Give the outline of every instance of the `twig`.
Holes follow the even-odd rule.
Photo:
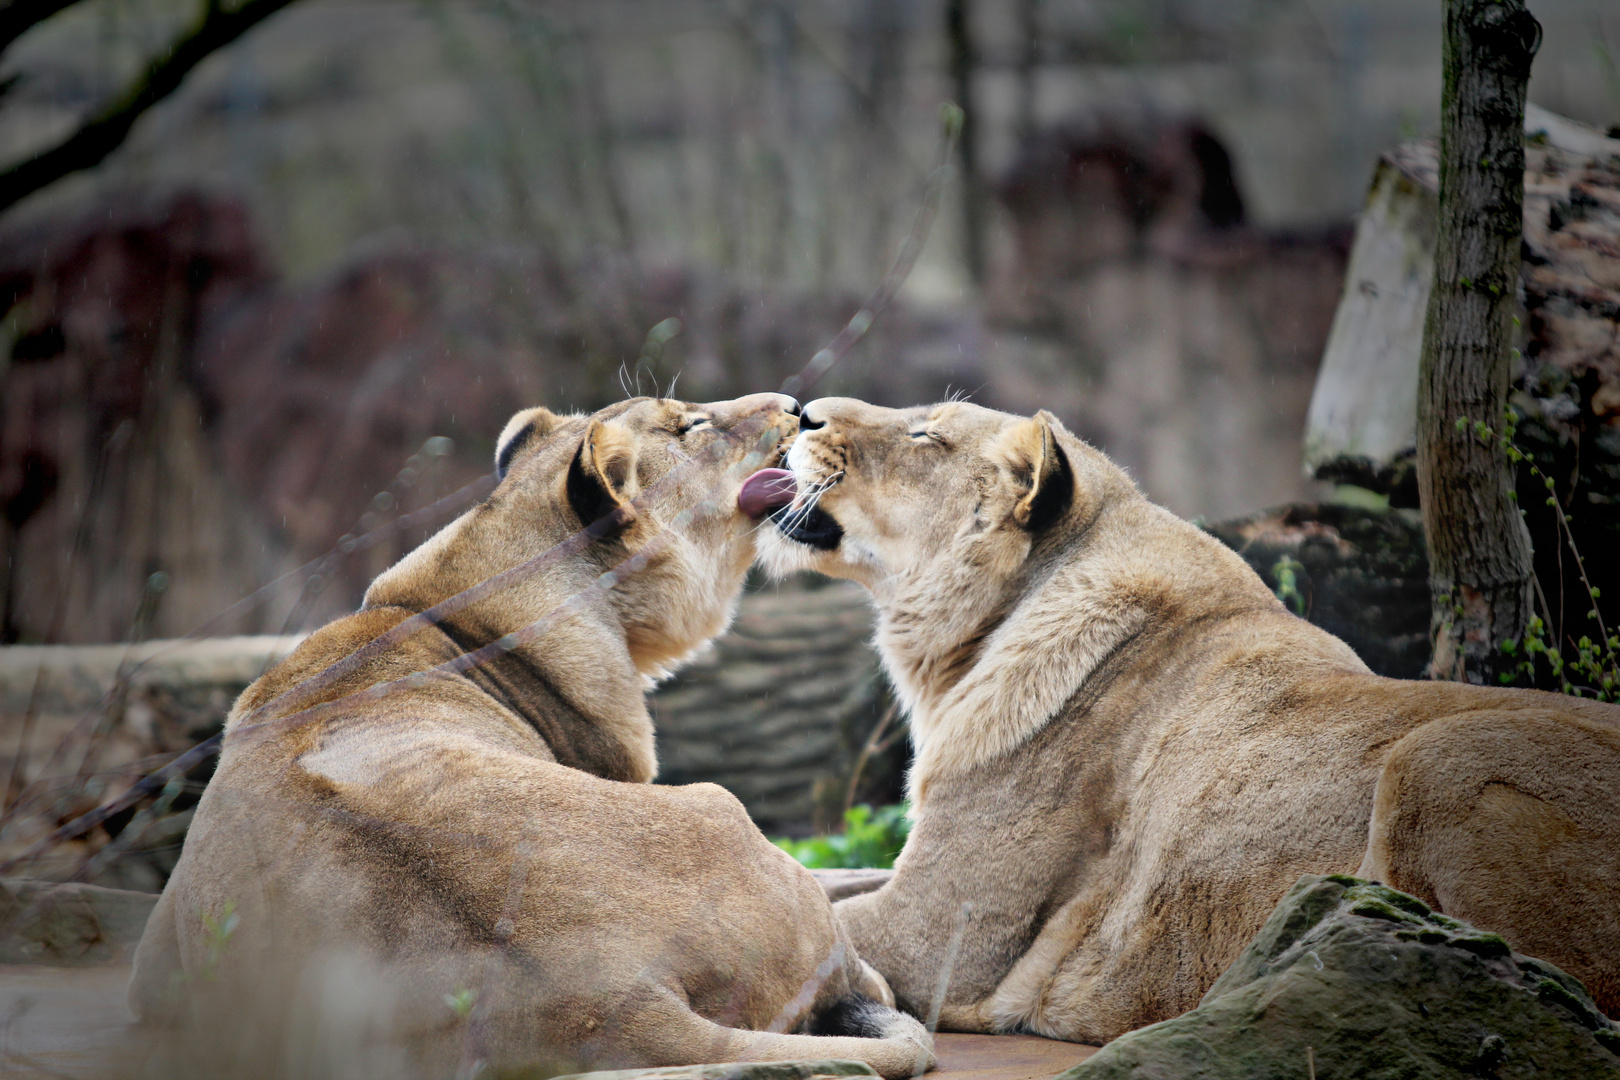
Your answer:
[[[968,922],[971,917],[973,906],[972,901],[963,901],[959,906],[945,954],[941,961],[934,994],[925,1025],[930,1034],[936,1031],[951,977],[954,971]],[[912,1076],[920,1076],[924,1071],[926,1051],[920,1049]]]
[[[60,584],[53,600],[52,614],[45,636],[46,643],[54,643],[60,638],[79,553],[87,547],[93,507],[105,482],[109,459],[124,448],[131,430],[126,420],[117,426],[104,443],[93,470],[88,492],[80,511]],[[6,813],[19,801],[26,790],[25,765],[29,755],[40,695],[47,674],[43,662],[37,670],[20,729],[17,754],[12,764],[0,810],[0,821],[4,820]]]
[[[868,760],[882,748],[886,748],[887,744],[880,744],[881,737],[897,714],[898,701],[891,701],[878,722],[873,728],[853,765],[846,792],[843,809],[846,814],[853,807],[859,779]]]

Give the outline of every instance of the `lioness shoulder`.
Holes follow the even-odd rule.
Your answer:
[[[726,626],[752,556],[755,524],[737,505],[746,479],[775,460],[796,427],[797,403],[777,394],[704,404],[639,398],[584,416],[520,412],[499,440],[495,492],[375,580],[360,611],[318,631],[243,694],[230,716],[219,765],[138,951],[130,1002],[148,1020],[191,1020],[191,1045],[217,1074],[449,1075],[501,1064],[564,1070],[798,1058],[855,1058],[897,1078],[932,1063],[927,1032],[885,1004],[888,988],[861,961],[812,877],[759,834],[735,798],[713,786],[655,787],[656,747],[643,691]],[[783,1033],[818,1024],[823,1036]]]
[[[1620,1012],[1620,924],[1610,897],[1620,874],[1620,707],[1540,693],[1374,677],[1344,643],[1291,614],[1235,553],[1147,500],[1123,472],[1046,413],[1022,418],[960,402],[895,411],[844,398],[807,404],[788,460],[802,495],[760,542],[765,562],[779,572],[812,569],[865,584],[878,607],[877,647],[909,716],[916,757],[909,780],[915,825],[888,886],[838,904],[856,946],[889,980],[902,1004],[926,1007],[947,956],[954,957],[941,1025],[1099,1042],[1192,1008],[1301,873],[1356,873],[1379,878],[1579,976],[1606,1010]]]

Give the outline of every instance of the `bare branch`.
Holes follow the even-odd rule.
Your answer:
[[[141,76],[60,144],[0,172],[0,212],[10,208],[25,197],[74,172],[96,166],[122,144],[141,115],[159,101],[171,94],[197,64],[294,0],[248,0],[237,7],[228,9],[214,0],[209,0],[191,28],[176,41],[166,55],[153,61]]]

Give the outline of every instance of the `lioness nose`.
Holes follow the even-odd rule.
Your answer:
[[[801,432],[818,429],[824,427],[826,423],[825,419],[816,419],[809,410],[805,409],[799,415],[799,427]]]
[[[801,408],[799,402],[789,395],[780,393],[760,393],[741,397],[729,403],[720,403],[720,407],[724,409],[735,410],[737,415],[752,415],[763,412],[778,410],[790,416],[799,416]]]
[[[788,416],[799,416],[801,409],[800,405],[796,398],[785,394],[777,393],[760,395],[766,400],[765,408],[775,406]]]

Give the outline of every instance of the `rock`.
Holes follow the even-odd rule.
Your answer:
[[[816,588],[784,586],[743,596],[732,629],[650,698],[658,734],[659,782],[677,784],[714,781],[737,795],[757,823],[769,832],[789,832],[839,821],[858,754],[883,712],[888,698],[876,655],[869,644],[874,616],[863,589],[846,582]],[[896,745],[894,753],[875,755],[864,762],[854,801],[896,801],[906,748]]]
[[[1620,590],[1620,563],[1597,555],[1620,545],[1620,141],[1531,105],[1526,110],[1521,356],[1515,367],[1509,403],[1517,418],[1516,443],[1553,482],[1569,532],[1548,507],[1544,480],[1519,467],[1516,493],[1535,547],[1535,572],[1548,607],[1547,620],[1567,646],[1586,631],[1591,599],[1570,555],[1570,544],[1585,554],[1584,575],[1600,593]],[[1394,148],[1381,159],[1359,221],[1343,291],[1326,345],[1306,421],[1305,468],[1318,479],[1362,487],[1387,495],[1391,506],[1417,507],[1415,464],[1418,365],[1432,269],[1438,199],[1438,155],[1433,141],[1415,141]]]
[[[1434,912],[1416,898],[1353,877],[1306,875],[1288,893],[1247,949],[1190,1013],[1124,1035],[1056,1080],[1250,1080],[1351,1077],[1367,1080],[1462,1080],[1466,1078],[1620,1078],[1620,1026],[1600,1014],[1580,983],[1550,964],[1515,954],[1504,940]]]
[[[1239,553],[1291,610],[1348,643],[1375,673],[1394,678],[1421,678],[1430,657],[1429,632],[1430,603],[1425,540],[1420,520],[1414,511],[1365,508],[1336,504],[1294,504],[1223,522],[1205,524],[1203,528]]]
[[[8,827],[0,841],[0,859],[17,855],[62,823],[118,795],[155,766],[219,731],[234,697],[301,640],[292,636],[246,637],[151,641],[133,645],[65,646],[13,646],[0,648],[0,713],[13,731],[0,754],[0,770],[14,782]],[[157,892],[178,858],[186,822],[214,765],[211,758],[192,770],[179,790],[172,792],[144,816],[118,815],[80,840],[63,846],[23,870],[29,877],[86,880],[98,885]]]
[[[862,1062],[830,1060],[814,1061],[711,1064],[631,1070],[589,1072],[560,1077],[554,1080],[813,1080],[820,1077],[875,1076],[874,1069]],[[497,1071],[497,1080],[518,1080],[525,1073]]]
[[[23,879],[0,880],[0,964],[31,964],[78,967],[129,961],[158,895],[104,888],[78,883],[61,884]]]

